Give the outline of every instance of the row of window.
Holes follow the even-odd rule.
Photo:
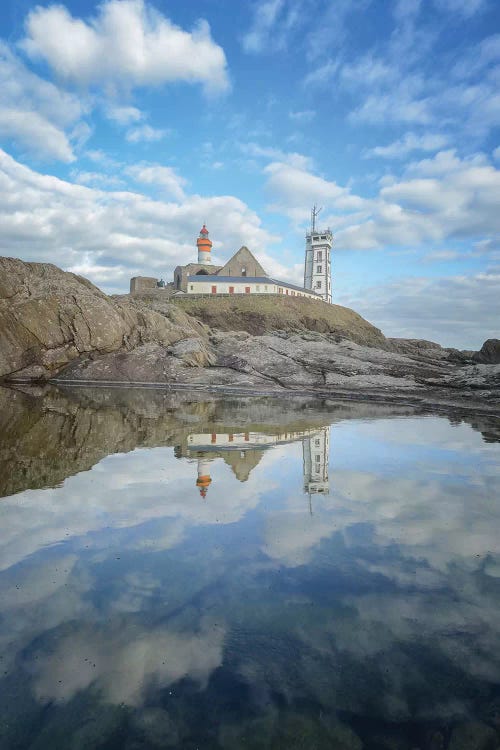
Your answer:
[[[278,293],[283,294],[300,297],[308,295],[285,288],[278,287]],[[229,286],[227,292],[223,291],[219,289],[219,293],[224,293],[235,294],[235,286]],[[211,294],[217,294],[218,292],[216,285],[211,285]],[[251,287],[245,287],[244,292],[246,294],[251,294]],[[256,284],[256,293],[261,293],[261,286]],[[268,292],[268,285],[264,285],[263,293]],[[194,289],[194,285],[190,284],[190,292],[196,291]]]

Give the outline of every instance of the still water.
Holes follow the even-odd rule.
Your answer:
[[[413,409],[301,399],[230,398],[133,390],[0,391],[0,750],[256,749],[495,750],[500,746],[500,436],[498,421],[415,413]]]

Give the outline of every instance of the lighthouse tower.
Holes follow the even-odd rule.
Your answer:
[[[212,480],[210,474],[210,461],[205,458],[199,458],[198,461],[197,478],[196,485],[199,489],[200,495],[204,500]]]
[[[211,253],[212,243],[209,237],[209,233],[204,223],[197,240],[198,254],[198,264],[211,265]]]

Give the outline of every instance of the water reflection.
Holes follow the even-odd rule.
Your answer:
[[[231,469],[238,480],[244,482],[248,480],[251,471],[257,466],[268,449],[298,441],[302,442],[303,452],[303,480],[304,492],[310,495],[317,493],[329,494],[328,476],[329,456],[330,426],[319,429],[306,429],[272,433],[256,432],[218,432],[189,434],[183,444],[176,446],[175,455],[179,458],[197,459],[197,476],[196,485],[200,495],[204,500],[212,482],[211,465],[215,458],[222,458]]]
[[[8,394],[0,414],[5,429],[0,449],[7,495],[0,503],[0,657],[0,748],[7,748],[267,748],[493,748],[500,743],[500,631],[499,434],[493,420],[466,422],[376,406],[311,401],[228,400],[184,394],[96,391],[50,391]]]

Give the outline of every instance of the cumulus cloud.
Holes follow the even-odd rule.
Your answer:
[[[160,85],[174,81],[200,83],[206,91],[212,93],[226,91],[229,85],[225,55],[223,49],[213,41],[208,23],[201,19],[191,33],[179,28],[143,0],[109,0],[98,7],[97,15],[88,21],[73,17],[64,6],[37,7],[30,12],[26,21],[26,36],[21,46],[32,59],[44,59],[62,79],[81,85],[101,85],[109,84],[128,89],[137,86]]]
[[[259,254],[275,238],[262,228],[259,217],[244,202],[233,196],[225,195],[207,197],[190,195],[180,199],[179,188],[183,189],[182,179],[169,175],[179,198],[175,201],[154,200],[140,192],[103,190],[79,185],[31,170],[0,150],[0,238],[4,254],[31,260],[52,262],[66,269],[85,267],[88,278],[109,291],[123,292],[127,290],[130,276],[139,274],[168,276],[176,265],[196,256],[195,240],[202,222],[207,220],[218,258],[226,258],[244,243]]]
[[[440,134],[430,134],[418,135],[409,131],[401,138],[386,146],[379,146],[369,149],[365,152],[364,156],[369,157],[376,157],[392,159],[399,159],[403,158],[413,151],[436,151],[447,145],[448,141],[448,137]]]
[[[133,177],[137,182],[145,184],[156,185],[160,187],[166,194],[176,200],[183,200],[185,196],[184,189],[187,183],[185,179],[176,173],[172,167],[167,167],[160,165],[137,164],[126,169],[127,173]]]
[[[75,161],[74,146],[81,141],[84,134],[89,135],[89,127],[81,120],[87,110],[84,101],[46,81],[27,69],[4,43],[0,41],[0,85],[1,95],[0,118],[0,135],[5,139],[10,139],[21,148],[38,157],[69,162]]]
[[[255,4],[253,20],[250,28],[242,38],[242,46],[245,51],[251,53],[261,53],[284,49],[292,32],[300,23],[302,18],[301,9],[301,0],[260,0]]]
[[[113,105],[107,107],[106,112],[107,118],[122,126],[142,120],[145,117],[142,111],[136,107],[132,106],[125,106]]]
[[[357,297],[346,295],[338,301],[353,308],[383,330],[386,335],[399,337],[420,338],[437,341],[442,345],[465,349],[479,349],[486,338],[499,338],[500,304],[500,269],[467,275],[458,275],[440,278],[426,277],[410,277],[366,289]]]
[[[272,209],[281,211],[296,221],[305,221],[308,215],[307,207],[316,200],[325,206],[324,220],[336,231],[335,244],[338,249],[374,249],[395,246],[419,246],[430,241],[434,244],[450,239],[483,240],[496,236],[500,230],[500,216],[496,208],[496,196],[500,190],[500,171],[490,164],[484,155],[476,155],[467,159],[460,159],[453,150],[440,152],[431,158],[409,164],[400,181],[394,178],[383,182],[378,195],[368,200],[352,193],[349,189],[315,174],[312,170],[280,162],[273,162],[263,169],[268,179],[266,187],[273,200]]]
[[[488,0],[434,0],[435,5],[439,10],[466,18],[470,18],[478,12],[484,10],[486,7]]]
[[[165,129],[155,128],[147,124],[143,124],[135,128],[130,129],[126,134],[126,140],[132,143],[145,142],[153,142],[161,140],[169,134],[169,130]]]

